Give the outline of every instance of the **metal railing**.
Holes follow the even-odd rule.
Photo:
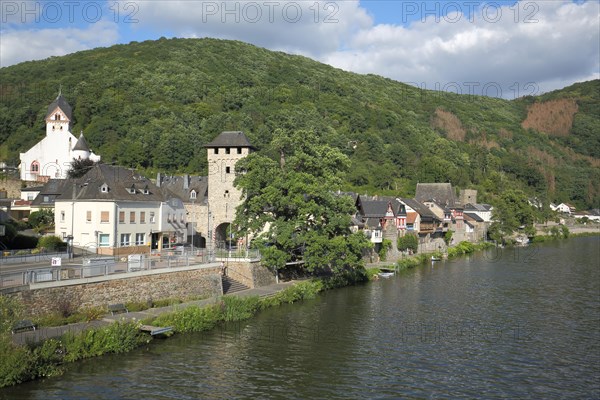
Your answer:
[[[110,276],[140,271],[176,269],[193,265],[205,264],[209,262],[208,254],[199,255],[184,255],[154,256],[135,255],[122,262],[120,258],[105,257],[83,259],[83,265],[69,265],[57,267],[50,267],[30,268],[18,271],[0,272],[0,288],[24,286],[40,282],[63,281],[95,277]]]

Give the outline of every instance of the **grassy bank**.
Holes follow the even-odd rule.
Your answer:
[[[285,303],[291,303],[315,297],[318,293],[326,289],[344,286],[367,280],[363,270],[353,273],[302,282],[287,288],[269,297],[249,297],[243,298],[231,296],[222,297],[217,303],[205,307],[191,306],[143,321],[129,322],[119,322],[103,327],[75,334],[71,333],[56,339],[50,339],[41,343],[22,346],[14,344],[10,336],[10,323],[0,324],[0,388],[35,379],[60,375],[64,369],[66,363],[110,353],[125,353],[151,341],[151,336],[142,333],[139,329],[142,322],[160,326],[172,326],[174,331],[179,333],[204,331],[212,329],[224,322],[245,320],[252,317],[262,310]],[[19,305],[9,304],[10,299],[0,296],[0,313],[4,310],[7,315],[1,315],[4,321],[10,321],[10,310]]]

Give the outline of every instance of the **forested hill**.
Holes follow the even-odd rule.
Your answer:
[[[105,161],[138,168],[152,175],[155,171],[206,173],[206,153],[202,146],[224,130],[243,130],[261,151],[270,152],[270,144],[278,130],[313,129],[331,144],[343,150],[352,159],[352,169],[347,178],[347,188],[362,192],[412,195],[416,182],[452,182],[455,186],[479,188],[487,200],[509,188],[519,188],[546,201],[570,201],[581,207],[600,207],[600,80],[580,83],[556,92],[510,101],[492,98],[425,91],[377,76],[349,73],[303,57],[274,52],[239,42],[210,39],[163,39],[86,51],[0,69],[1,94],[0,111],[0,160],[18,161],[18,153],[27,149],[45,135],[44,118],[47,106],[55,99],[59,86],[73,108],[75,134],[83,130],[91,147]]]

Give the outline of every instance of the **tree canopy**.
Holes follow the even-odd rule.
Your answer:
[[[343,175],[348,169],[350,164],[348,158],[338,150],[324,143],[314,132],[301,130],[292,132],[276,131],[276,138],[271,145],[270,153],[278,155],[276,159],[255,152],[237,163],[235,184],[242,190],[244,201],[238,208],[235,223],[241,233],[255,235],[255,241],[261,248],[264,262],[270,267],[280,269],[288,262],[301,261],[309,271],[336,273],[362,266],[362,252],[371,246],[364,235],[350,233],[350,217],[354,211],[352,198],[336,193],[343,181]]]

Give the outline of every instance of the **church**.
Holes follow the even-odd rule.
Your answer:
[[[25,153],[20,153],[20,180],[28,181],[46,182],[50,179],[66,179],[72,159],[89,159],[97,163],[101,158],[91,151],[82,133],[78,139],[71,133],[72,115],[72,108],[60,92],[57,97],[48,107],[45,119],[46,125],[46,136]]]

